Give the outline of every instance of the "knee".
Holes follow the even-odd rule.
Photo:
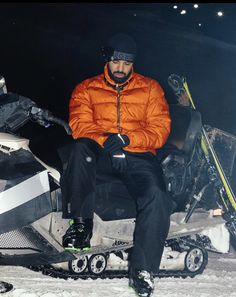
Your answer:
[[[162,191],[158,185],[153,186],[148,189],[145,196],[145,199],[141,199],[143,205],[141,206],[147,207],[152,211],[156,212],[156,210],[161,211],[161,212],[171,214],[171,212],[173,207],[172,205],[172,201],[169,196],[166,192]]]
[[[173,203],[171,198],[168,193],[164,192],[159,189],[159,191],[157,195],[155,195],[154,203],[153,207],[156,209],[157,209],[164,215],[168,217],[171,215],[173,208]]]
[[[147,195],[148,199],[153,200],[153,202],[155,202],[161,200],[162,200],[163,195],[163,191],[162,190],[157,183],[155,185],[153,182],[153,184],[149,186],[146,190],[146,197]]]

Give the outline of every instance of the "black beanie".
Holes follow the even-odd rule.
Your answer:
[[[103,55],[106,59],[107,61],[114,60],[123,60],[131,62],[134,62],[136,54],[136,44],[134,40],[131,36],[122,33],[118,33],[110,38],[107,43],[105,47],[103,49]]]

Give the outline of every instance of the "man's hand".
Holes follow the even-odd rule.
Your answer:
[[[112,155],[111,156],[112,167],[117,171],[121,173],[124,173],[126,171],[127,167],[127,161],[126,156],[122,150]]]
[[[124,151],[121,149],[129,144],[130,142],[128,136],[114,133],[104,133],[104,136],[109,136],[103,144],[104,145],[104,149],[109,153],[111,158],[112,166],[115,170],[121,173],[125,172],[127,168],[127,160]]]
[[[105,150],[111,154],[112,155],[118,153],[116,152],[121,150],[121,148],[126,147],[128,144],[129,146],[130,141],[128,137],[128,136],[120,134],[114,134],[114,133],[110,135],[109,136],[103,144]],[[107,135],[106,133],[103,135]]]

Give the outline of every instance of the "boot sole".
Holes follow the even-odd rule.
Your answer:
[[[138,295],[133,287],[129,285],[130,290],[134,292],[137,297],[139,297],[139,295]]]
[[[138,297],[142,296],[138,294],[135,289],[132,285],[129,285],[130,290],[132,290],[135,294],[137,297]],[[147,296],[151,297],[152,296],[153,292],[149,295]]]
[[[66,251],[73,252],[75,252],[73,253],[84,251],[89,251],[92,249],[90,247],[78,248],[72,248],[68,247],[63,249]]]

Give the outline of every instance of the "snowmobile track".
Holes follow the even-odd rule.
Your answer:
[[[62,269],[57,269],[51,266],[28,266],[27,268],[34,271],[39,272],[40,272],[45,275],[47,275],[54,278],[59,278],[67,280],[68,279],[75,279],[73,280],[81,279],[85,280],[90,278],[95,280],[96,279],[103,279],[124,278],[128,278],[128,272],[127,270],[113,271],[105,271],[101,274],[98,275],[87,272],[85,272],[78,274],[69,272]],[[204,264],[201,269],[195,272],[191,272],[184,270],[174,271],[160,270],[158,273],[154,274],[154,277],[163,278],[168,277],[183,278],[190,277],[192,278],[199,274],[201,274],[204,270],[208,262],[207,258]]]

